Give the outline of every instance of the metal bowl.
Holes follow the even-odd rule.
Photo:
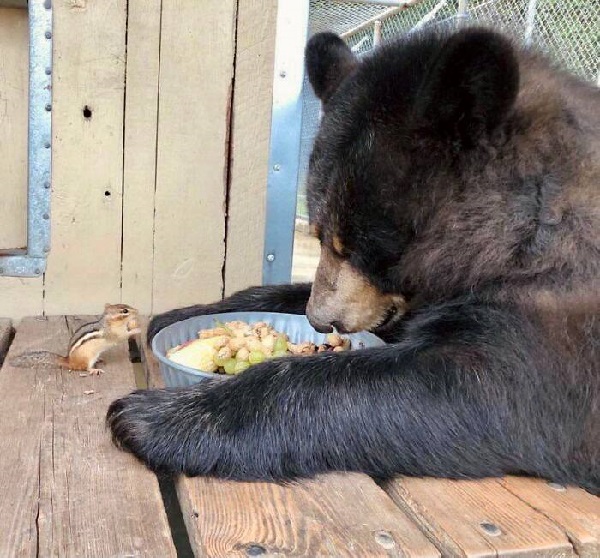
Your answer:
[[[176,346],[198,338],[198,331],[215,327],[215,321],[224,322],[240,320],[249,323],[264,321],[280,332],[286,333],[292,343],[309,342],[320,344],[325,342],[326,335],[317,332],[309,323],[306,316],[280,313],[260,312],[234,312],[199,316],[175,323],[163,329],[153,338],[152,349],[159,362],[160,369],[166,385],[170,387],[186,387],[215,376],[231,378],[231,376],[200,371],[171,361],[166,355],[167,351]],[[383,341],[375,335],[368,332],[360,332],[343,336],[350,339],[353,350],[386,345]]]

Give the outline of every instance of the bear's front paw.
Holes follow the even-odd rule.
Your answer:
[[[182,473],[192,476],[208,473],[218,456],[211,454],[211,449],[220,445],[210,438],[217,434],[210,424],[210,414],[202,412],[201,394],[191,390],[162,389],[137,391],[113,402],[109,407],[106,418],[107,425],[111,430],[113,441],[118,447],[133,454],[155,472],[170,473]]]

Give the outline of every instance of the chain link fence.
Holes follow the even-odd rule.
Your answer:
[[[560,64],[576,75],[600,85],[600,0],[453,0],[410,0],[404,6],[392,7],[361,2],[348,2],[337,0],[311,0],[308,35],[327,30],[339,33],[358,56],[368,53],[378,41],[384,42],[427,26],[453,26],[462,18],[475,22],[494,26],[521,40],[538,46]],[[319,119],[319,103],[305,79],[303,94],[303,114],[297,208],[298,226],[307,219],[305,187],[309,155]]]

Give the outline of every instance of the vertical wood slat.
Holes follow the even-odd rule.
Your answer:
[[[2,192],[2,203],[0,203],[0,249],[25,248],[27,241],[27,157],[28,85],[28,28],[27,11],[20,9],[1,9],[0,14],[0,182]]]
[[[122,301],[137,308],[143,313],[150,313],[152,309],[153,256],[154,230],[154,195],[156,176],[156,152],[158,113],[158,93],[160,40],[161,0],[129,0],[128,17],[125,115],[123,209]]]
[[[248,286],[261,284],[262,280],[266,196],[272,100],[273,74],[277,11],[278,0],[261,0],[254,2],[239,2],[234,97],[233,108],[230,180],[227,235],[227,253],[225,273],[225,296]]]
[[[222,293],[222,271],[225,249],[225,195],[228,158],[229,121],[235,41],[236,0],[205,0],[201,2],[186,0],[163,0],[162,13],[159,95],[159,111],[155,213],[153,311],[158,312],[177,306],[218,299]]]
[[[105,0],[101,2],[61,0],[53,2],[54,31],[53,76],[53,159],[52,244],[45,281],[45,311],[52,315],[74,310],[78,313],[97,313],[101,304],[120,300],[121,292],[122,189],[123,167],[123,108],[125,72],[127,0]],[[91,117],[85,118],[83,111],[86,105],[91,111]]]
[[[0,206],[0,249],[12,249],[26,246],[27,212],[27,147],[28,81],[28,27],[26,10],[1,8],[0,13],[0,183],[3,198]],[[41,314],[43,310],[43,278],[26,278],[0,277],[0,316],[16,316]]]

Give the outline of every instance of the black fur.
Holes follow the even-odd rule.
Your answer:
[[[450,36],[429,34],[388,46],[361,63],[350,62],[347,53],[329,33],[310,40],[307,55],[309,77],[328,102],[311,161],[308,208],[324,246],[330,246],[334,235],[344,244],[344,258],[383,292],[405,294],[411,308],[402,320],[378,333],[392,344],[384,348],[270,361],[253,367],[234,379],[216,378],[189,389],[140,391],[112,403],[107,418],[115,441],[157,471],[247,479],[292,479],[335,470],[361,471],[382,478],[399,474],[470,478],[516,473],[538,476],[600,492],[600,236],[598,92],[559,73],[537,56],[514,49],[506,39],[484,30],[467,30]],[[170,323],[193,315],[234,310],[267,310],[304,313],[310,292],[310,285],[251,288],[219,303],[169,312],[151,320],[149,337]]]

